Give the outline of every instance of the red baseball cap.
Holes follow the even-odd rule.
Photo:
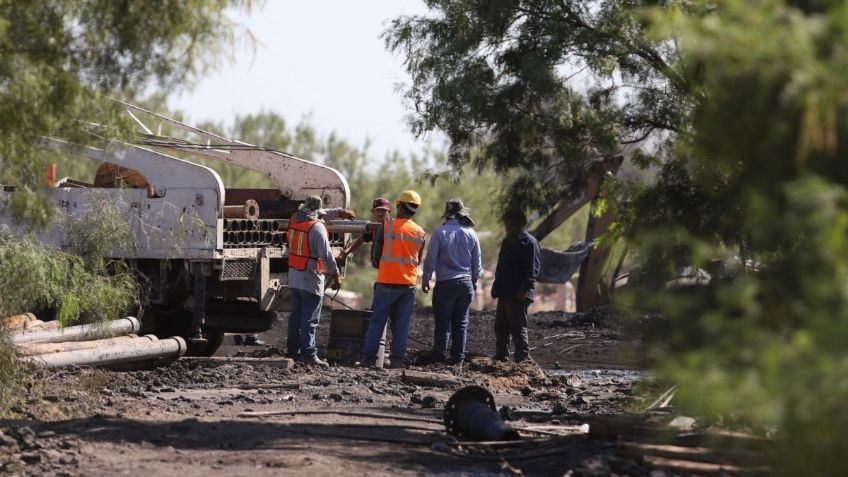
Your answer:
[[[380,197],[381,198],[376,198],[372,203],[372,210],[381,209],[387,210],[391,210],[390,204],[388,200],[388,199]]]

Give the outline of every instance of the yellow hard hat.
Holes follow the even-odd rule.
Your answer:
[[[401,193],[398,197],[396,202],[403,202],[411,204],[416,206],[420,206],[421,202],[420,195],[416,191],[410,190],[406,190]]]

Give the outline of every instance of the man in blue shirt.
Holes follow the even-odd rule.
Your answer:
[[[509,344],[511,338],[515,346],[514,358],[517,363],[529,358],[529,348],[527,327],[528,309],[533,300],[535,284],[540,268],[540,251],[538,241],[523,229],[526,225],[526,218],[523,212],[513,209],[505,212],[503,218],[506,234],[500,248],[494,283],[491,292],[492,297],[498,299],[494,330],[496,338],[495,360],[504,361],[509,360]]]
[[[462,364],[465,356],[465,351],[469,309],[481,270],[481,257],[479,240],[473,228],[474,224],[469,215],[469,211],[458,197],[447,201],[443,217],[446,221],[433,232],[424,263],[422,283],[422,290],[427,294],[430,290],[429,280],[435,270],[436,283],[433,289],[433,309],[435,322],[432,358],[434,362],[445,362],[448,337],[451,336],[451,364]]]

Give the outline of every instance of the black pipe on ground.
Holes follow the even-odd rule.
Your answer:
[[[468,386],[457,391],[447,402],[444,412],[444,421],[447,432],[461,439],[488,441],[503,441],[520,439],[519,433],[506,424],[496,410],[493,396],[488,390],[479,386]]]

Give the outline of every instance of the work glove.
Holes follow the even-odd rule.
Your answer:
[[[333,290],[339,290],[341,287],[341,277],[337,274],[335,274],[331,276],[330,281],[330,288]]]
[[[352,220],[356,218],[356,214],[351,210],[347,209],[344,209],[338,212],[338,216],[343,219]]]
[[[429,282],[430,281],[422,281],[422,283],[421,287],[423,292],[428,294],[431,288]]]
[[[337,267],[342,268],[346,267],[346,260],[347,256],[346,254],[344,255],[340,254],[339,256],[335,258],[335,260]]]

